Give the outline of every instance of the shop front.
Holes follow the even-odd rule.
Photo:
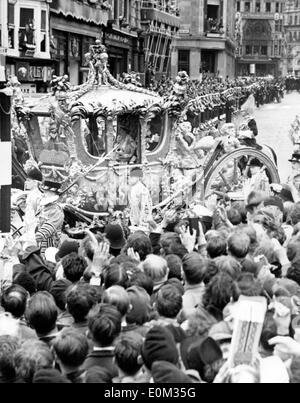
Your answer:
[[[29,94],[30,93],[43,93],[47,92],[50,83],[54,72],[54,63],[48,60],[36,60],[18,59],[7,57],[6,62],[6,77],[12,76],[16,76],[21,84],[21,88],[22,92]]]
[[[139,71],[138,61],[138,57],[134,49],[136,49],[138,40],[137,35],[127,33],[123,33],[122,31],[115,32],[114,30],[108,28],[105,33],[104,38],[104,43],[107,48],[109,56],[109,60],[110,70],[114,77],[119,78],[121,77],[123,73],[126,73],[130,71]]]

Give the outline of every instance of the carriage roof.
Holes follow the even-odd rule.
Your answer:
[[[70,110],[72,115],[76,115],[80,105],[80,110],[85,112],[86,115],[94,114],[125,113],[131,113],[140,112],[141,114],[151,110],[155,106],[159,108],[163,108],[163,98],[157,94],[131,85],[124,85],[124,88],[117,88],[113,86],[92,86],[94,87],[89,89],[81,96],[77,97],[78,91],[70,92]],[[55,97],[50,95],[36,96],[30,96],[25,98],[25,106],[30,109],[30,112],[35,115],[50,115],[50,107],[56,102]],[[75,96],[75,99],[71,99]]]

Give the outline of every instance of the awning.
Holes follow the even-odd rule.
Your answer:
[[[51,7],[51,11],[58,14],[62,14],[66,17],[72,17],[79,20],[82,20],[89,23],[93,23],[97,25],[102,25],[103,23],[106,27],[109,16],[109,11],[105,9],[99,8],[89,5],[82,3],[77,2],[70,0],[53,0]]]

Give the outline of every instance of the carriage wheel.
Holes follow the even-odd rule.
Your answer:
[[[248,147],[239,149],[223,156],[221,159],[214,163],[205,178],[205,197],[217,190],[224,193],[233,192],[243,189],[238,189],[242,178],[247,179],[249,176],[249,165],[253,159],[258,159],[262,164],[265,169],[265,171],[270,183],[280,183],[280,179],[276,165],[262,152]],[[232,174],[229,181],[225,175],[225,171],[231,162],[232,169]]]

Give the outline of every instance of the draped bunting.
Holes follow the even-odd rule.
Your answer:
[[[69,0],[54,0],[50,8],[58,13],[62,13],[65,17],[70,16],[76,19],[84,20],[85,22],[92,23],[99,25],[104,24],[106,27],[109,15],[109,11],[102,8],[98,8],[90,6],[86,4],[73,1]]]

